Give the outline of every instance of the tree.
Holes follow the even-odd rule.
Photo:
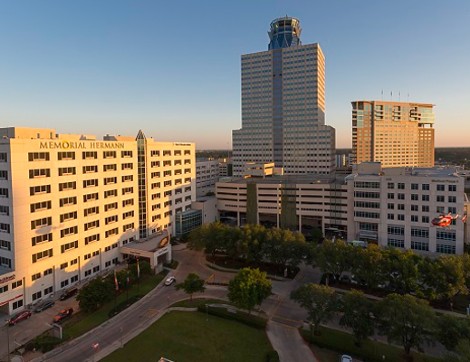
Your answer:
[[[204,292],[205,290],[204,284],[204,280],[200,278],[197,274],[193,273],[190,273],[186,278],[183,283],[177,284],[176,287],[178,289],[182,289],[186,293],[190,295],[190,299],[192,302],[192,295],[197,292]]]
[[[404,348],[408,356],[412,347],[421,348],[423,342],[431,342],[435,324],[435,313],[426,301],[414,297],[410,295],[401,295],[393,293],[388,296],[378,303],[379,328],[382,334],[386,335],[390,342],[400,343]]]
[[[266,256],[272,263],[286,267],[295,267],[299,265],[303,257],[307,255],[308,251],[304,236],[300,233],[284,229],[273,228],[269,230],[264,252]]]
[[[351,255],[355,248],[341,240],[334,242],[326,239],[319,248],[316,257],[317,264],[323,273],[332,273],[338,280],[343,272],[351,269]]]
[[[270,281],[268,280],[265,272],[261,272],[259,269],[243,268],[237,274],[229,283],[228,290],[229,291],[228,296],[229,300],[239,307],[248,310],[251,314],[251,310],[257,305],[260,305],[271,293],[272,286]]]
[[[434,261],[435,271],[433,277],[429,280],[429,284],[433,287],[437,298],[446,300],[449,304],[451,309],[453,308],[453,300],[456,295],[461,294],[468,294],[468,289],[466,285],[466,275],[463,260],[460,256],[442,256]]]
[[[419,266],[423,258],[410,250],[402,251],[393,248],[384,250],[384,260],[383,264],[384,275],[387,277],[390,288],[397,293],[402,294],[413,292],[418,288]]]
[[[246,224],[242,229],[242,237],[244,248],[246,251],[246,258],[249,262],[253,262],[258,264],[262,261],[263,257],[263,253],[264,245],[266,241],[268,233],[265,227],[261,225],[255,224]]]
[[[356,340],[356,344],[360,346],[362,341],[368,337],[374,334],[374,321],[371,313],[373,305],[371,301],[365,297],[365,296],[361,291],[353,290],[343,295],[341,302],[343,314],[340,320],[341,325],[351,328],[354,334]]]
[[[308,313],[308,320],[311,324],[314,333],[318,334],[320,324],[330,320],[337,309],[336,296],[334,289],[326,286],[310,283],[304,285],[291,293],[291,298],[304,308]]]
[[[460,339],[470,340],[470,320],[466,318],[454,317],[449,315],[443,314],[437,318],[437,322],[436,337],[439,342],[446,347],[446,349],[451,351],[455,349]]]
[[[114,285],[112,279],[103,279],[99,277],[90,281],[90,282],[80,289],[77,298],[81,310],[85,312],[92,312],[98,309],[105,303],[111,300],[115,296],[114,289]]]
[[[385,279],[380,267],[383,262],[383,251],[376,245],[371,244],[365,249],[356,247],[353,253],[351,253],[352,265],[353,263],[352,272],[358,280],[364,281],[365,285],[370,289],[375,289],[378,285],[383,283]]]

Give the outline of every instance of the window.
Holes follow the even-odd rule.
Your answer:
[[[163,156],[171,156],[171,150],[163,150]]]
[[[4,240],[0,240],[0,249],[11,251],[11,242],[9,241]]]
[[[414,183],[412,183],[411,186],[411,190],[418,190],[419,189],[418,185],[419,186],[418,184]]]
[[[74,197],[68,197],[60,199],[59,204],[60,202],[60,207],[68,206],[77,204],[77,199],[74,195]]]
[[[355,217],[370,218],[380,218],[380,214],[379,213],[360,211],[355,211],[354,214]],[[166,212],[165,215],[165,217],[171,215],[171,212]]]
[[[84,211],[84,215],[85,217],[87,216],[94,215],[99,213],[99,207],[97,206],[93,206],[95,207],[86,208]]]
[[[0,233],[10,233],[10,225],[5,223],[0,223]]]
[[[97,220],[89,222],[84,225],[84,230],[87,231],[91,229],[98,228],[99,226],[99,220]]]
[[[388,226],[387,229],[388,234],[391,235],[404,235],[404,227],[398,226]]]
[[[163,160],[163,165],[164,167],[169,166],[171,166],[171,160],[165,160],[164,162]]]
[[[410,205],[410,207],[411,211],[418,211],[418,206],[419,205],[414,204]]]
[[[440,253],[449,254],[455,254],[456,250],[456,249],[455,245],[449,245],[441,244],[437,244],[436,247],[436,252]]]
[[[73,226],[73,227],[66,228],[61,230],[60,232],[61,236],[61,238],[68,237],[66,236],[77,234],[78,232],[78,228],[77,226]]]
[[[0,152],[0,162],[4,162],[4,163],[8,162],[8,160],[7,153],[2,152],[1,154]]]
[[[437,230],[436,233],[436,238],[437,240],[456,241],[456,235],[455,230],[447,230],[449,231],[443,230]]]
[[[421,251],[429,251],[429,244],[426,242],[421,242],[411,241],[411,249]]]
[[[425,238],[429,238],[429,230],[427,229],[422,229],[412,228],[411,231],[411,236],[414,237]]]
[[[113,216],[106,217],[105,219],[105,223],[106,225],[117,222],[118,221],[118,217],[117,215],[113,215]]]
[[[129,150],[125,150],[127,151],[121,151],[121,157],[124,158],[132,158],[133,154],[133,152]]]
[[[405,189],[405,184],[403,183],[398,183],[397,186],[397,188],[402,190]]]
[[[95,242],[100,240],[100,235],[98,234],[93,234],[95,235],[91,235],[87,237],[85,237],[85,245],[88,245],[90,243]]]
[[[172,186],[172,181],[170,180],[168,181],[164,181],[164,187],[167,187]]]
[[[123,188],[122,191],[122,195],[124,195],[128,194],[133,193],[133,187],[125,187],[127,188]]]
[[[0,198],[8,198],[9,196],[9,192],[7,188],[0,188]]]
[[[82,152],[82,159],[97,159],[97,152],[95,151],[84,151],[86,152]]]
[[[29,177],[30,179],[37,178],[46,177],[50,177],[50,169],[32,169],[34,170],[29,170]]]
[[[429,212],[429,205],[422,205],[422,212]]]
[[[411,215],[411,222],[418,222],[418,215]]]
[[[78,262],[78,258],[76,258],[72,260],[71,259],[70,263],[71,267],[73,265],[76,265]]]
[[[35,213],[33,212],[44,210],[51,209],[51,201],[45,201],[36,203],[30,205],[30,209],[31,213]]]
[[[62,270],[68,267],[68,262],[64,262],[66,263],[62,263],[60,266],[60,270],[61,268]]]
[[[133,175],[125,175],[127,176],[122,176],[122,182],[128,182],[133,181]]]
[[[448,185],[448,191],[451,192],[456,192],[457,190],[457,186],[455,185]]]
[[[33,153],[28,153],[28,161],[32,162],[33,161],[48,161],[50,160],[50,156],[49,152],[31,152]],[[1,158],[0,161],[1,163]],[[5,160],[4,162],[6,162]]]
[[[40,260],[43,259],[48,258],[53,256],[53,249],[50,249],[43,251],[32,255],[32,262],[35,263]],[[39,274],[40,276],[40,273]]]
[[[85,174],[90,173],[94,173],[98,172],[98,166],[94,165],[90,165],[88,166],[83,166],[83,173]]]
[[[68,280],[61,281],[60,287],[61,289],[65,287],[69,284],[69,280],[67,279]]]
[[[429,184],[422,184],[422,190],[425,191],[429,191],[430,189],[430,188]]]
[[[44,276],[51,275],[53,273],[53,269],[51,268],[49,268],[45,270],[43,274]]]
[[[392,182],[390,182],[387,184],[387,188],[390,189],[394,189],[394,183]]]
[[[129,218],[134,216],[134,211],[128,211],[130,212],[123,213],[123,214],[122,218],[125,219]]]
[[[37,244],[43,243],[44,242],[48,242],[52,241],[52,233],[48,233],[50,234],[39,235],[34,237],[32,237],[32,246],[34,246]]]
[[[53,291],[53,287],[51,286],[49,287],[44,289],[44,295],[47,295],[52,293]]]
[[[30,195],[32,196],[38,194],[50,193],[51,191],[51,186],[49,185],[41,185],[43,186],[38,186],[30,187]],[[8,197],[8,190],[6,189],[0,189],[0,197]],[[7,191],[6,196],[2,195],[2,190],[6,190]]]
[[[90,270],[86,270],[85,273],[85,277],[89,277],[87,276],[91,275],[91,270],[89,269]]]
[[[32,294],[32,300],[34,301],[41,298],[42,296],[42,292],[40,291],[37,292]]]
[[[121,169],[124,170],[132,170],[133,168],[133,164],[131,163],[125,163],[121,165]]]
[[[436,198],[436,202],[445,202],[445,198],[444,195],[437,195]]]
[[[151,157],[155,157],[160,156],[160,151],[156,150],[152,150],[151,153]]]
[[[400,248],[404,248],[404,240],[395,239],[391,238],[388,238],[387,245],[391,247]]]
[[[405,204],[397,204],[398,211],[399,210],[405,210]]]
[[[61,167],[63,168],[59,168],[59,176],[75,175],[76,173],[76,168],[74,167]]]
[[[108,190],[104,192],[104,198],[114,197],[118,196],[118,193],[116,189],[112,190]]]
[[[8,291],[8,285],[4,285],[6,286],[0,287],[0,294]]]
[[[4,257],[0,257],[0,266],[5,266],[3,267],[11,268],[11,259],[9,258]]]
[[[130,224],[123,225],[123,232],[125,232],[129,230],[134,229],[134,223],[130,223]]]
[[[401,193],[399,193],[398,192],[397,197],[399,200],[404,200],[405,198],[405,194]]]
[[[163,172],[163,176],[166,177],[168,177],[172,175],[172,171],[171,170],[167,170]]]
[[[0,170],[0,180],[8,180],[8,171],[4,170]]]
[[[100,253],[100,252],[98,249],[96,252],[95,250],[92,254],[93,257],[99,255]]]
[[[419,199],[418,194],[411,194],[411,200],[414,201],[418,201]],[[416,204],[415,206],[417,206]]]
[[[87,194],[83,196],[83,202],[87,202],[94,201],[99,199],[98,193],[94,193],[90,194]]]
[[[103,153],[103,157],[104,159],[111,158],[116,158],[116,151],[104,151]]]
[[[86,254],[84,256],[84,260],[87,260],[91,258],[91,253]]]
[[[110,210],[114,210],[118,208],[118,203],[116,202],[115,202],[105,205],[105,212],[106,212]]]
[[[448,202],[451,203],[456,203],[456,196],[448,196]]]
[[[104,184],[106,185],[110,184],[113,184],[117,183],[117,177],[108,177],[104,179]]]
[[[427,195],[423,194],[422,197],[422,201],[429,201],[430,199],[429,195]]]
[[[75,242],[72,242],[61,245],[61,253],[64,253],[69,250],[73,249],[78,248],[78,241],[73,241]]]
[[[445,185],[441,184],[438,184],[437,187],[437,191],[445,191]]]
[[[10,212],[9,211],[9,207],[7,206],[0,205],[0,215],[4,215],[9,216]]]
[[[394,214],[389,214],[391,213],[387,214],[387,219],[390,220],[394,220]]]
[[[394,193],[388,193],[387,196],[388,199],[394,199]]]
[[[398,213],[397,218],[399,221],[404,221],[405,219],[405,215],[403,214],[399,214]]]
[[[122,202],[122,206],[124,207],[134,205],[134,200],[132,199],[126,199],[128,200],[123,200]]]
[[[115,171],[117,170],[117,165],[115,164],[108,164],[103,166],[103,170],[104,172]]]
[[[105,236],[106,238],[112,235],[117,235],[118,233],[118,228],[114,228],[105,232]]]
[[[72,190],[76,189],[76,181],[71,181],[73,182],[69,182],[59,183],[59,191],[63,191]]]
[[[98,185],[98,179],[92,179],[88,180],[84,180],[83,183],[83,188],[93,187],[97,187]]]
[[[444,213],[444,206],[437,206],[436,208],[436,212],[440,214]]]
[[[22,280],[18,280],[18,281],[12,283],[12,289],[15,289],[21,286],[22,286],[23,283]]]
[[[456,207],[448,207],[448,213],[455,214],[457,213],[457,211]]]
[[[75,211],[73,212],[71,212],[60,215],[60,221],[61,223],[72,220],[77,219],[77,212]]]
[[[73,283],[78,282],[78,275],[76,275],[70,278],[70,282]]]
[[[31,221],[31,230],[34,230],[42,227],[49,226],[52,224],[52,217],[46,217],[44,218],[43,218]]]
[[[75,152],[71,152],[71,151],[69,152],[59,152],[58,155],[58,160],[75,160]]]

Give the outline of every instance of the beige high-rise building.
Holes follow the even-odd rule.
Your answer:
[[[175,232],[176,215],[188,211],[196,197],[195,168],[195,143],[157,142],[139,132],[137,137],[107,136],[102,141],[91,135],[57,134],[54,129],[10,127],[0,129],[0,314],[11,314],[52,295],[58,296],[64,289],[85,282],[89,279],[108,272],[123,259],[134,256],[146,261],[156,270],[171,259],[171,247],[167,238]]]
[[[358,164],[364,162],[381,162],[383,167],[403,167],[407,166],[420,167],[434,167],[434,119],[433,104],[381,101],[352,101],[352,137],[353,163]]]

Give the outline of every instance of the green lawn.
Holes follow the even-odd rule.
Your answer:
[[[108,314],[110,311],[116,305],[135,295],[140,295],[144,296],[157,286],[158,284],[164,277],[163,275],[159,274],[157,275],[147,276],[141,279],[140,285],[135,284],[130,287],[127,295],[126,291],[123,291],[115,300],[111,301],[95,312],[87,314],[81,312],[73,316],[71,320],[64,325],[64,338],[67,339],[75,338],[98,326],[109,319]]]
[[[355,345],[353,335],[340,331],[321,326],[321,336],[313,336],[312,344],[316,345],[316,346],[336,351],[343,354],[349,354],[362,360],[373,361],[383,361],[383,356],[385,356],[385,361],[405,361],[404,349],[376,341],[370,340],[365,340],[360,348]],[[413,362],[435,362],[440,361],[440,359],[422,354],[413,352]],[[307,330],[301,330],[301,333],[305,340],[310,340],[310,332]],[[325,361],[329,361],[329,359],[325,359]]]
[[[170,312],[164,316],[134,339],[129,342],[124,348],[116,351],[102,361],[109,362],[127,362],[156,361],[162,356],[171,360],[179,362],[209,361],[213,362],[224,361],[241,362],[239,361],[262,362],[266,361],[266,355],[273,350],[264,330],[259,330],[248,327],[240,323],[197,312]]]

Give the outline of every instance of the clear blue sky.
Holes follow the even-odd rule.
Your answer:
[[[380,98],[383,89],[385,100],[394,99],[408,100],[436,104],[436,146],[470,146],[470,0],[417,0],[371,1],[335,0],[324,1],[298,0],[202,0],[142,1],[134,0],[26,1],[0,0],[0,126],[54,127],[59,133],[72,133],[137,135],[138,129],[159,141],[193,141],[201,149],[231,147],[231,130],[241,128],[240,105],[240,54],[267,50],[269,24],[275,18],[286,15],[297,17],[301,20],[303,44],[319,42],[326,56],[326,75],[327,123],[336,128],[337,147],[349,147],[351,142],[351,100]]]

